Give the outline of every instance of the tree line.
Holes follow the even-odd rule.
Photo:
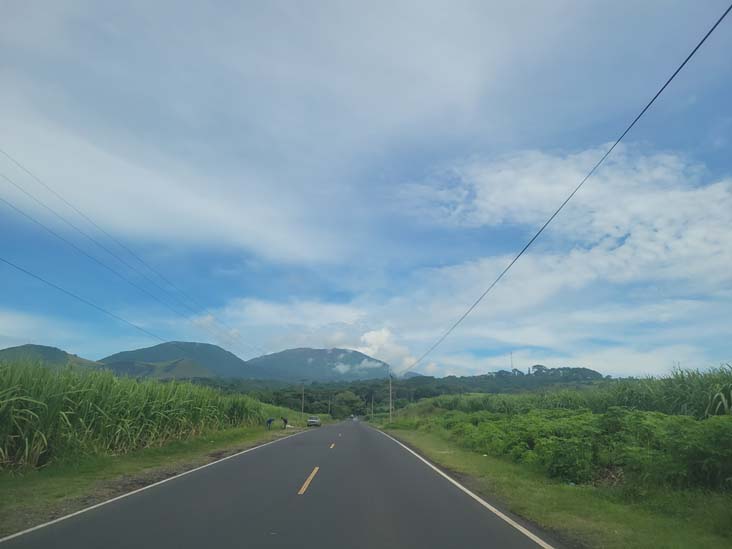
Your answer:
[[[352,415],[368,415],[388,412],[389,391],[387,378],[347,382],[304,382],[300,384],[277,381],[209,378],[199,378],[193,382],[214,387],[228,393],[246,393],[263,402],[300,411],[304,399],[304,413],[309,414],[329,414],[336,418],[343,418]],[[592,384],[603,380],[603,375],[591,369],[570,367],[551,368],[541,365],[534,365],[525,373],[517,369],[476,376],[451,376],[440,378],[429,376],[417,376],[394,379],[392,383],[394,409],[402,408],[413,402],[426,398],[449,394],[482,393],[511,393],[553,386],[571,387]]]

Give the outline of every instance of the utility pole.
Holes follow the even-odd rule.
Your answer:
[[[513,374],[514,365],[513,362],[512,354],[512,350],[510,354],[511,368]]]
[[[374,393],[372,389],[371,402],[371,418],[373,422],[374,410]]]
[[[328,415],[331,415],[331,403],[332,395],[329,394],[328,399]]]
[[[392,402],[392,376],[390,370],[389,371],[389,418],[390,424],[392,421],[392,407],[393,409]]]
[[[304,381],[302,384],[301,404],[301,419],[304,423]]]

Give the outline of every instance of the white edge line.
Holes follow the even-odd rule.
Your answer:
[[[98,508],[149,489],[209,467],[258,449],[290,438],[310,431],[303,430],[247,449],[234,454],[167,478],[113,498],[82,509],[69,514],[4,537],[0,539],[0,543],[2,543],[65,520]]]
[[[513,527],[522,533],[544,549],[555,549],[555,548],[515,521],[474,493],[456,481],[416,452],[398,440],[386,433],[378,429],[374,429],[380,433],[402,447],[436,472],[490,511]]]

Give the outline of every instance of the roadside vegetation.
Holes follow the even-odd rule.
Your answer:
[[[294,411],[262,403],[246,395],[224,394],[214,389],[183,382],[164,383],[117,377],[107,371],[86,371],[70,368],[56,370],[29,363],[0,363],[0,471],[43,467],[53,462],[75,459],[83,455],[119,455],[145,448],[159,447],[169,442],[188,439],[206,433],[236,427],[263,425],[266,418],[292,415]]]
[[[534,365],[525,373],[517,369],[510,371],[503,370],[485,375],[437,378],[418,374],[393,380],[393,406],[398,409],[422,399],[446,394],[483,393],[513,393],[530,390],[552,388],[573,388],[591,387],[605,382],[602,374],[590,369],[569,367],[549,368],[542,365]],[[374,413],[387,412],[389,399],[388,384],[385,378],[343,382],[313,382],[305,384],[305,413],[331,414],[335,417],[343,418],[352,415],[369,415],[373,404]],[[228,393],[247,393],[263,402],[296,409],[300,409],[303,385],[283,381],[216,378],[194,378],[193,383],[216,388]]]
[[[512,512],[553,533],[562,546],[613,549],[727,549],[732,546],[729,529],[730,521],[730,497],[723,493],[699,489],[683,490],[662,488],[648,489],[630,499],[622,491],[591,483],[575,485],[549,478],[541,472],[506,458],[483,454],[461,448],[441,432],[420,430],[391,430],[389,432],[456,476],[460,482],[502,509]]]
[[[491,478],[496,468],[482,471],[489,486],[501,486],[494,495],[501,497],[517,512],[542,525],[598,546],[625,547],[632,536],[625,526],[612,527],[615,514],[603,509],[604,520],[590,502],[578,508],[572,498],[580,495],[645,510],[647,520],[676,518],[676,530],[706,526],[705,544],[668,546],[709,546],[712,535],[732,546],[732,422],[731,398],[732,368],[726,366],[703,372],[679,370],[661,379],[621,380],[581,389],[567,389],[516,394],[444,396],[426,399],[399,411],[394,421],[385,427],[425,450],[441,441],[468,454],[507,464],[501,470],[545,480],[536,489],[553,491],[553,513],[542,511],[510,490],[505,479]],[[577,514],[574,520],[567,520],[568,509]],[[436,454],[432,457],[442,463],[444,455]],[[524,496],[532,497],[528,487]],[[645,525],[650,533],[654,527]]]

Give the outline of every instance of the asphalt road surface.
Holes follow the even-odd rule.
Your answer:
[[[0,549],[33,548],[111,549],[122,548],[245,548],[294,547],[307,549],[382,548],[450,548],[473,547],[517,549],[540,547],[535,542],[476,501],[395,442],[361,422],[349,421],[304,432],[221,462],[2,543]]]

